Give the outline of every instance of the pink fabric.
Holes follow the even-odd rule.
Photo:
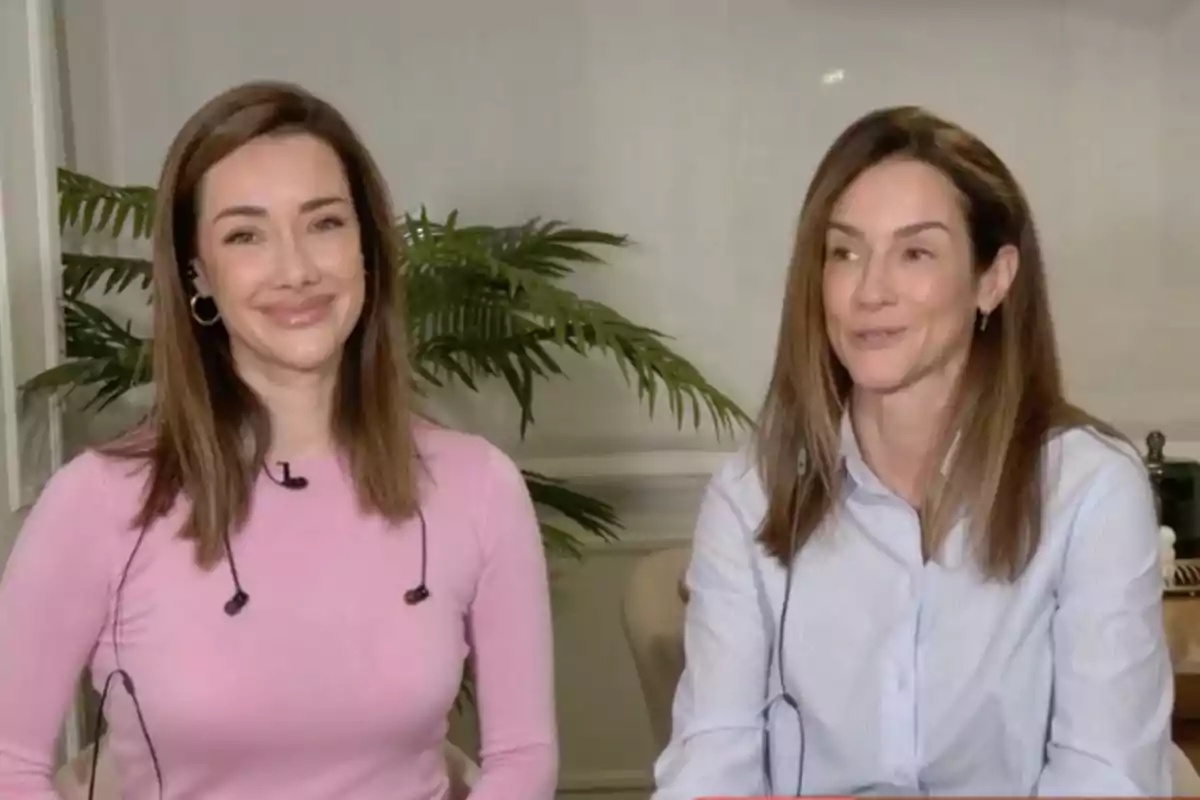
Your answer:
[[[472,800],[551,800],[557,775],[550,618],[546,566],[533,508],[519,471],[507,457],[478,437],[422,427],[417,434],[426,467],[422,507],[428,526],[428,601],[407,606],[402,595],[418,583],[421,563],[420,522],[415,519],[397,528],[359,512],[351,486],[337,459],[292,464],[292,473],[308,478],[308,488],[295,492],[260,479],[249,524],[233,541],[235,561],[250,604],[235,618],[222,610],[233,589],[225,563],[206,573],[193,565],[191,544],[174,537],[181,514],[151,528],[129,571],[120,610],[120,663],[132,676],[163,771],[166,797],[212,800],[383,800],[436,800],[448,787],[441,747],[465,658],[473,652],[482,730],[482,773]],[[49,483],[21,533],[0,586],[0,797],[10,800],[47,800],[56,796],[51,786],[52,749],[81,671],[89,663],[98,687],[114,666],[113,631],[115,589],[136,538],[128,523],[144,483],[127,465],[88,452],[64,467]],[[131,703],[116,681],[108,702],[111,748],[129,800],[157,798],[155,775]]]

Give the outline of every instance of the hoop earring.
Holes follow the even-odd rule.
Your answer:
[[[214,314],[210,317],[204,317],[199,314],[197,310],[197,305],[200,300],[207,299],[211,302],[211,298],[205,298],[198,294],[192,296],[189,302],[190,312],[192,317],[196,323],[204,327],[209,327],[216,324],[221,318],[219,310],[213,302],[213,306]]]

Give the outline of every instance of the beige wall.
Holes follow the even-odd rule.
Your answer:
[[[209,0],[200,4],[157,0],[59,0],[64,13],[68,158],[79,167],[118,181],[153,182],[169,138],[200,101],[235,82],[259,76],[297,79],[345,109],[376,153],[402,208],[460,209],[473,220],[510,221],[537,214],[630,233],[637,245],[616,264],[577,281],[579,288],[677,337],[677,346],[748,407],[755,406],[770,367],[781,286],[793,221],[811,171],[833,136],[854,117],[880,104],[920,103],[966,123],[991,142],[1025,184],[1042,226],[1066,373],[1076,399],[1137,435],[1161,426],[1171,439],[1200,439],[1200,369],[1191,356],[1200,320],[1194,310],[1200,282],[1192,223],[1199,209],[1195,147],[1200,119],[1192,46],[1200,35],[1200,4],[1191,0],[696,0],[529,0],[380,3],[375,0]],[[645,416],[614,370],[579,364],[572,380],[545,386],[526,455],[562,459],[542,466],[604,486],[629,514],[630,530],[621,544],[604,548],[563,576],[557,618],[565,793],[614,798],[639,796],[653,749],[619,628],[619,592],[637,554],[687,536],[701,479],[725,443]],[[464,423],[514,446],[515,411],[500,393],[470,402],[446,401]],[[93,434],[114,420],[89,420]],[[140,313],[140,298],[117,301]]]

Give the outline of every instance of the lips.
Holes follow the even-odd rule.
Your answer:
[[[905,327],[875,327],[852,332],[852,338],[856,345],[865,349],[876,349],[890,346],[899,340],[905,332]]]
[[[302,327],[314,324],[324,319],[331,310],[334,299],[334,295],[321,295],[311,297],[297,302],[279,303],[263,307],[262,312],[275,323],[284,327]]]

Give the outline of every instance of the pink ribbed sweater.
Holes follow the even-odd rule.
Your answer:
[[[226,566],[203,572],[194,565],[192,545],[173,536],[182,516],[178,512],[151,528],[131,567],[120,607],[120,663],[132,676],[163,771],[166,797],[217,800],[439,800],[447,786],[441,747],[465,658],[473,651],[482,731],[482,774],[472,800],[552,800],[557,766],[547,574],[534,511],[518,469],[502,453],[477,437],[422,426],[416,435],[427,466],[422,506],[428,526],[428,600],[411,607],[402,596],[420,580],[420,523],[415,519],[397,528],[358,511],[352,486],[337,458],[292,464],[292,473],[308,479],[305,490],[292,491],[260,478],[247,527],[232,540],[236,564],[251,602],[234,618],[222,610],[233,589]],[[113,629],[115,588],[136,537],[129,524],[144,482],[129,466],[88,452],[64,466],[50,482],[24,526],[0,585],[0,799],[51,799],[51,752],[80,671],[89,664],[98,685],[114,666]],[[153,800],[158,794],[149,754],[127,696],[115,686],[108,701],[111,749],[129,800]]]

